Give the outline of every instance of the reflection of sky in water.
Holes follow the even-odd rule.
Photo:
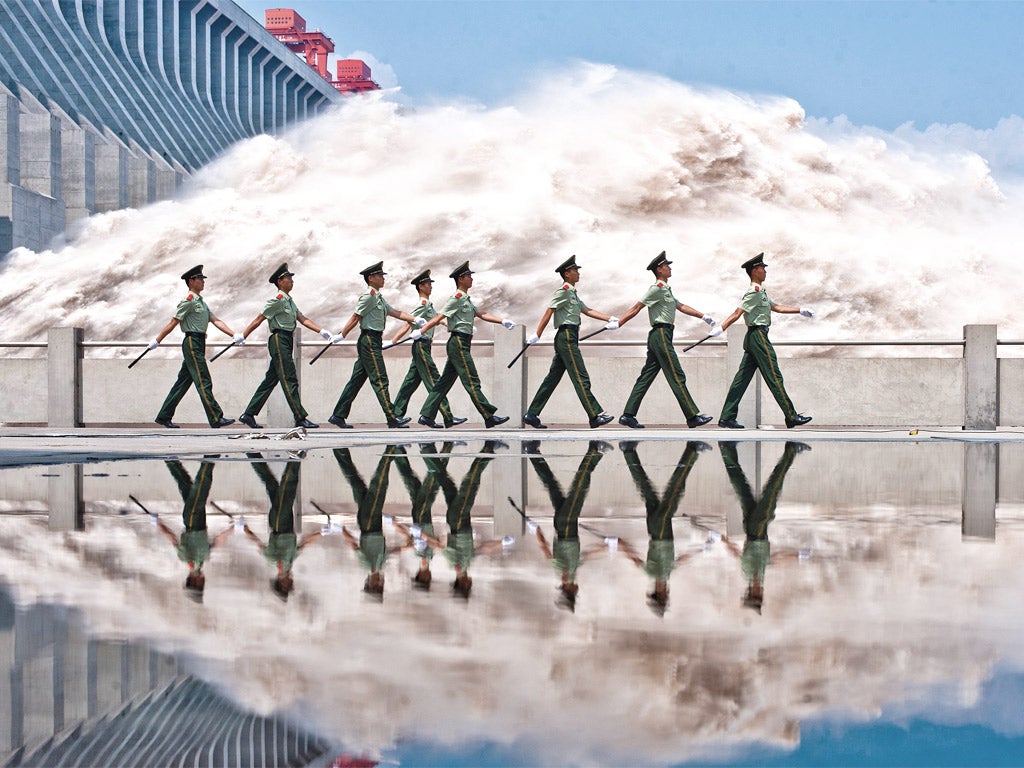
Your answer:
[[[66,466],[3,471],[2,576],[20,606],[51,602],[78,608],[93,636],[141,641],[194,659],[200,673],[248,711],[297,713],[305,724],[346,749],[411,764],[630,763],[672,764],[692,760],[780,764],[1011,763],[1024,735],[1019,564],[1023,539],[1021,494],[1011,481],[1023,456],[1016,445],[968,447],[960,443],[816,443],[808,453],[773,442],[728,446],[652,441],[611,446],[548,440],[537,445],[431,444],[312,451],[299,463],[282,454],[87,465],[80,468],[85,530],[49,530],[45,512]],[[186,521],[204,507],[212,550],[182,548]],[[189,600],[183,587],[190,557],[206,557],[203,600]],[[990,529],[991,509],[976,509],[979,476],[999,503],[994,538],[963,535]],[[290,564],[295,587],[287,599],[270,585]],[[413,577],[427,565],[433,577],[429,591],[413,587]],[[292,504],[302,515],[294,532],[282,512]],[[472,577],[471,588],[453,590],[460,572]],[[383,596],[367,587],[379,571]]]

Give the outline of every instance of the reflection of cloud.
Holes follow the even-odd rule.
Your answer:
[[[337,536],[305,550],[296,564],[297,593],[284,605],[267,590],[267,565],[251,542],[236,536],[210,558],[205,602],[199,608],[181,595],[182,568],[174,552],[145,518],[90,514],[86,533],[50,534],[39,517],[0,517],[0,545],[5,553],[3,573],[20,602],[47,600],[80,606],[96,634],[153,638],[206,660],[207,672],[244,705],[263,712],[294,705],[325,733],[361,751],[384,750],[401,741],[430,741],[452,746],[483,740],[531,746],[526,761],[553,764],[664,763],[741,751],[748,744],[797,745],[800,721],[824,717],[857,721],[876,719],[882,711],[934,719],[937,689],[961,691],[939,712],[952,723],[957,717],[1009,729],[1019,708],[1021,679],[987,685],[993,665],[1022,669],[1019,557],[1024,531],[1006,529],[982,550],[962,543],[955,519],[924,525],[902,518],[836,521],[833,509],[807,507],[795,523],[782,506],[771,530],[775,561],[768,567],[765,613],[757,617],[739,605],[745,584],[738,563],[722,544],[676,568],[669,612],[658,619],[644,605],[647,576],[619,553],[586,560],[579,572],[581,590],[576,615],[555,609],[552,567],[527,540],[504,561],[480,557],[473,563],[474,597],[468,602],[452,600],[444,587],[452,575],[443,558],[434,558],[435,590],[422,594],[409,588],[410,561],[393,555],[386,565],[387,587],[383,605],[363,600],[361,568]],[[646,539],[644,519],[603,521],[608,532],[639,545]],[[704,532],[677,524],[676,552],[702,550]],[[785,556],[800,547],[813,549],[809,561]],[[485,538],[490,524],[482,520],[477,528]],[[258,514],[246,516],[259,532]]]

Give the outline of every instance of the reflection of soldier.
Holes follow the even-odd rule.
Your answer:
[[[636,486],[641,492],[646,509],[646,521],[650,541],[646,560],[642,560],[636,551],[624,542],[619,542],[620,546],[635,564],[643,568],[655,581],[653,590],[647,597],[652,610],[662,614],[667,606],[669,594],[669,579],[676,563],[688,559],[693,554],[685,554],[676,560],[672,521],[684,492],[687,478],[696,462],[699,452],[711,449],[707,444],[699,441],[688,441],[661,497],[657,494],[637,454],[635,441],[622,441],[619,445]]]
[[[271,586],[276,595],[286,600],[294,587],[292,572],[294,562],[303,548],[321,537],[320,531],[303,537],[299,542],[294,527],[294,505],[299,483],[300,463],[296,461],[287,462],[279,482],[266,463],[257,461],[251,465],[263,483],[270,502],[268,517],[269,538],[265,545],[246,525],[244,529],[247,536],[259,546],[262,554],[268,561],[276,566],[276,574]],[[262,458],[260,454],[247,454],[252,458]]]
[[[223,543],[234,530],[231,525],[210,541],[208,536],[206,514],[206,506],[212,485],[214,463],[207,461],[201,463],[194,481],[179,460],[165,462],[177,484],[184,503],[182,518],[185,529],[178,538],[158,517],[155,522],[161,532],[175,545],[179,559],[188,564],[189,573],[183,585],[190,597],[201,601],[205,585],[205,576],[202,569],[213,548]]]
[[[540,528],[536,528],[536,537],[542,549],[560,575],[560,598],[570,610],[574,610],[578,589],[575,576],[581,560],[581,549],[578,529],[579,517],[589,489],[591,475],[605,452],[612,450],[612,446],[602,441],[589,442],[588,451],[581,460],[569,488],[568,496],[564,493],[544,457],[539,454],[539,441],[524,442],[524,448],[530,456],[530,462],[548,493],[554,512],[555,538],[553,544],[549,546]],[[602,543],[597,549],[605,548]]]
[[[468,599],[472,586],[472,580],[468,572],[470,564],[477,551],[474,543],[471,522],[471,513],[484,471],[494,457],[495,448],[505,444],[495,440],[487,440],[481,450],[481,455],[474,459],[454,498],[449,504],[446,517],[449,528],[449,534],[445,543],[444,554],[454,568],[456,576],[452,586],[457,595]],[[501,550],[502,544],[501,540],[491,540],[480,544],[479,553],[486,554]]]
[[[432,507],[439,490],[443,490],[446,504],[451,507],[457,494],[457,487],[446,469],[454,443],[445,442],[439,455],[433,443],[421,444],[422,457],[427,467],[427,474],[422,481],[417,477],[403,452],[396,457],[395,461],[411,501],[412,525],[408,528],[396,521],[396,528],[405,535],[409,545],[413,546],[419,558],[419,569],[412,579],[413,586],[424,590],[429,589],[432,578],[430,566],[434,553],[434,547],[439,546],[432,521]]]
[[[797,454],[810,449],[807,444],[791,441],[786,443],[784,451],[762,491],[760,499],[756,499],[738,460],[736,443],[723,441],[719,444],[724,464],[731,483],[743,510],[743,522],[746,538],[742,551],[731,542],[725,541],[729,550],[740,558],[742,569],[749,584],[742,603],[760,613],[764,595],[764,578],[766,569],[771,559],[770,543],[768,537],[768,524],[774,519],[776,505],[781,492],[784,480]]]
[[[388,553],[383,532],[383,510],[389,482],[389,471],[392,462],[399,453],[405,453],[403,448],[389,445],[380,458],[368,485],[363,480],[352,459],[348,448],[334,449],[334,455],[343,474],[348,482],[357,505],[357,520],[360,535],[357,540],[348,529],[343,529],[342,534],[369,572],[364,584],[364,591],[371,595],[382,597],[384,589],[383,567]]]

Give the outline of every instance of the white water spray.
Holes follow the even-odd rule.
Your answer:
[[[595,65],[582,65],[546,81],[505,109],[452,104],[407,111],[380,96],[361,97],[280,137],[263,136],[241,143],[195,176],[177,201],[91,217],[69,245],[39,254],[19,248],[4,259],[1,303],[7,340],[40,339],[51,325],[83,326],[89,339],[147,340],[165,323],[185,290],[177,275],[199,262],[210,277],[205,295],[216,313],[239,330],[257,314],[272,290],[266,276],[283,260],[297,273],[294,294],[301,311],[335,331],[350,314],[363,284],[358,270],[382,258],[389,275],[385,295],[398,308],[412,303],[408,278],[429,266],[437,279],[435,300],[450,294],[449,269],[468,258],[477,274],[478,305],[533,326],[559,282],[553,267],[573,253],[582,266],[581,295],[595,308],[621,315],[651,283],[644,266],[663,248],[675,262],[673,284],[679,299],[721,319],[736,306],[748,282],[738,264],[765,250],[770,295],[779,302],[816,308],[817,322],[787,319],[778,333],[795,338],[951,338],[967,323],[999,323],[1001,337],[1024,336],[1024,322],[1008,311],[1015,303],[1015,246],[1024,236],[1024,209],[1018,189],[997,184],[982,156],[965,148],[962,133],[896,133],[854,130],[837,122],[807,126],[800,106],[792,100],[701,91],[661,78]],[[639,336],[647,324],[639,320],[619,333]]]

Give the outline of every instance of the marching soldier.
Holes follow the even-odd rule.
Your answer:
[[[386,417],[388,428],[405,428],[411,418],[398,415],[388,392],[389,380],[382,354],[382,335],[388,315],[418,326],[424,325],[426,321],[391,307],[380,292],[385,282],[385,274],[382,260],[360,271],[368,288],[359,298],[355,312],[339,334],[343,338],[358,324],[361,330],[357,345],[358,358],[354,366],[349,380],[341,394],[329,422],[340,428],[352,428],[345,420],[350,412],[353,401],[368,378]]]
[[[624,313],[619,323],[620,328],[647,306],[651,328],[648,336],[646,361],[628,399],[618,423],[631,428],[644,428],[636,417],[643,399],[658,373],[662,371],[685,416],[688,428],[698,427],[711,421],[711,416],[701,414],[686,386],[686,378],[672,343],[676,311],[701,319],[712,328],[712,335],[720,335],[721,329],[715,329],[715,321],[710,315],[704,314],[677,300],[667,282],[672,274],[671,263],[663,250],[647,267],[655,276],[655,284],[650,287],[641,300]]]
[[[576,286],[579,280],[579,268],[573,255],[555,269],[563,281],[561,287],[557,290],[539,322],[536,333],[526,340],[527,345],[536,344],[553,314],[557,331],[554,339],[555,354],[548,373],[542,382],[523,417],[523,423],[539,429],[547,428],[538,418],[562,377],[567,372],[579,399],[588,415],[590,428],[600,427],[612,421],[613,416],[605,413],[591,390],[590,378],[578,346],[581,314],[606,322],[605,328],[611,330],[618,328],[618,319],[590,308],[578,297]]]
[[[232,337],[235,344],[244,342],[244,336],[233,332],[229,326],[212,313],[200,293],[205,287],[206,276],[202,274],[203,265],[197,265],[182,275],[189,292],[185,299],[179,302],[175,314],[149,345],[148,349],[155,348],[179,324],[184,334],[182,343],[183,361],[176,380],[166,398],[154,422],[168,428],[179,428],[172,420],[177,406],[193,383],[198,392],[210,426],[216,429],[234,423],[234,419],[224,418],[223,411],[213,396],[212,381],[205,356],[207,327],[211,323],[225,334]]]
[[[775,351],[768,337],[772,312],[801,315],[808,318],[815,317],[812,309],[776,304],[769,299],[763,285],[766,275],[766,266],[763,252],[742,264],[752,282],[740,304],[722,324],[721,329],[726,330],[743,315],[747,329],[743,345],[744,353],[738,370],[729,389],[718,423],[722,428],[741,429],[745,427],[736,421],[741,401],[755,371],[759,371],[783,412],[787,429],[811,422],[812,417],[798,413],[785,390]]]
[[[239,420],[254,430],[262,427],[254,420],[279,382],[292,413],[297,427],[316,428],[320,426],[307,419],[308,413],[301,404],[296,370],[293,357],[294,331],[298,322],[317,333],[326,340],[337,343],[343,336],[333,334],[315,323],[300,312],[290,294],[294,284],[293,273],[289,271],[287,263],[283,263],[270,275],[269,282],[278,288],[278,292],[266,302],[263,310],[248,326],[243,333],[244,340],[266,319],[271,332],[268,341],[270,364],[266,374]]]
[[[439,377],[439,372],[431,355],[431,351],[434,329],[432,328],[412,343],[411,364],[408,372],[394,400],[395,413],[400,417],[405,417],[410,398],[422,381],[429,392],[434,387]],[[430,299],[434,282],[429,275],[431,270],[427,269],[415,277],[410,283],[416,287],[419,301],[411,314],[425,322],[433,318],[437,313]],[[452,414],[447,398],[442,398],[439,407],[446,429],[466,422],[466,418],[457,417]],[[410,323],[398,332],[391,341],[383,345],[385,349],[398,343],[414,326]]]
[[[447,343],[447,361],[440,377],[428,396],[421,410],[418,423],[433,428],[443,428],[435,419],[441,400],[445,398],[457,378],[461,380],[474,405],[485,420],[485,427],[491,428],[506,422],[509,417],[495,415],[497,408],[487,400],[481,390],[479,377],[471,353],[471,346],[474,318],[501,325],[511,331],[517,324],[509,319],[502,319],[490,313],[478,310],[469,296],[469,290],[473,284],[473,274],[467,260],[450,273],[456,284],[456,292],[445,304],[438,315],[430,320],[420,329],[412,332],[411,336],[415,340],[440,323],[443,319],[447,319],[450,337]]]

